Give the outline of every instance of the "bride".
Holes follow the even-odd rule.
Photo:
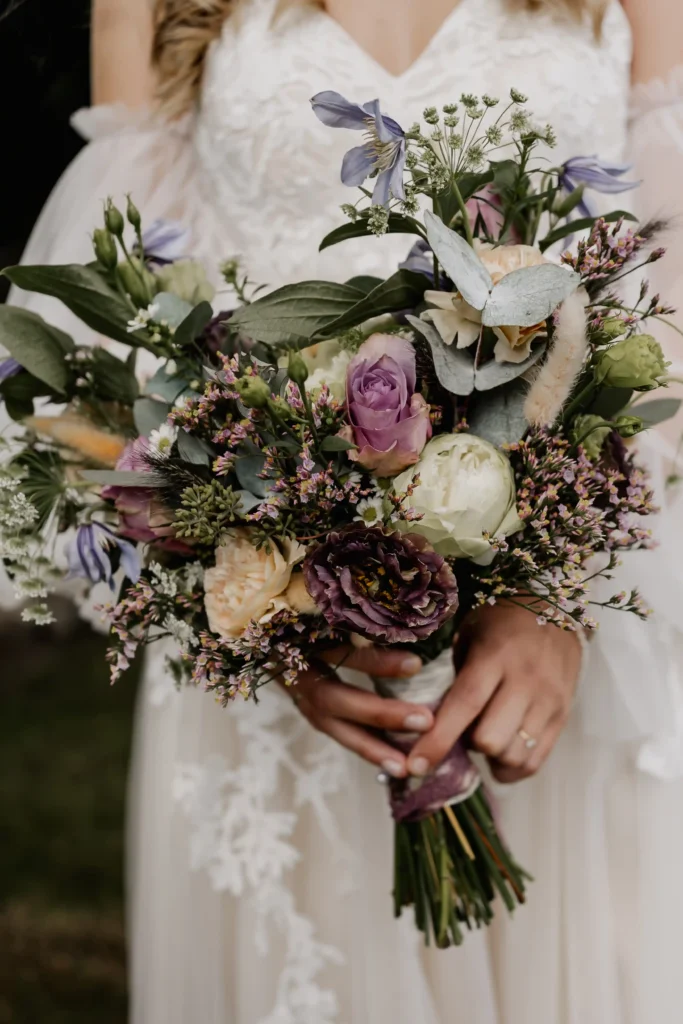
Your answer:
[[[133,1024],[668,1024],[680,1019],[680,929],[683,918],[683,701],[681,615],[683,553],[672,510],[659,516],[660,552],[627,556],[622,586],[640,585],[657,613],[648,625],[605,613],[598,636],[585,655],[577,638],[512,607],[492,607],[469,625],[463,668],[439,715],[397,703],[388,711],[356,675],[353,686],[304,676],[294,696],[269,691],[260,704],[221,710],[202,692],[176,692],[164,671],[163,651],[149,664],[140,704],[130,802],[129,917]],[[640,200],[645,213],[680,210],[677,168],[683,167],[683,18],[676,0],[493,0],[331,0],[321,5],[270,0],[157,0],[154,18],[141,0],[94,0],[94,109],[76,114],[75,125],[91,142],[59,183],[36,228],[24,258],[29,263],[85,261],[101,199],[131,189],[148,225],[157,217],[177,218],[192,230],[192,251],[213,264],[239,253],[251,279],[275,287],[289,280],[389,273],[406,254],[401,236],[314,252],[317,240],[338,223],[346,194],[337,172],[347,141],[322,127],[310,113],[309,96],[330,88],[363,102],[378,96],[391,116],[411,124],[426,105],[456,101],[462,92],[505,93],[511,85],[525,92],[539,121],[553,124],[559,140],[555,161],[592,153],[615,165],[628,155],[629,102],[637,162],[649,189]],[[519,859],[536,877],[527,903],[510,921],[501,909],[491,930],[471,935],[460,950],[426,951],[410,920],[391,921],[388,888],[392,835],[379,774],[426,774],[465,730],[489,763],[504,829]],[[354,668],[386,675],[411,675],[415,658],[369,650],[352,655]],[[376,727],[423,732],[408,760],[373,732]],[[82,329],[49,300],[31,297],[32,306],[73,332]],[[662,484],[668,443],[663,437],[643,452]],[[162,114],[148,114],[154,96],[160,98]],[[675,277],[661,285],[672,300]]]

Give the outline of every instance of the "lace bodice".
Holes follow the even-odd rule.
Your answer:
[[[411,240],[401,235],[374,242],[349,242],[317,255],[318,240],[344,220],[338,207],[356,197],[340,183],[339,171],[344,152],[358,141],[349,133],[328,131],[310,112],[309,98],[320,90],[333,89],[362,102],[379,96],[384,109],[406,127],[419,118],[424,107],[456,100],[463,91],[505,96],[512,84],[530,97],[529,107],[539,123],[551,122],[559,138],[554,161],[589,152],[615,160],[623,158],[626,143],[631,39],[626,16],[617,1],[610,5],[601,41],[596,40],[590,22],[580,23],[548,13],[510,13],[503,0],[461,0],[413,65],[397,77],[375,62],[326,12],[314,7],[293,8],[273,24],[274,0],[249,0],[239,15],[227,21],[222,36],[210,53],[195,133],[203,199],[209,199],[222,257],[240,254],[252,279],[272,286],[307,277],[346,278],[352,273],[389,274],[404,256]]]

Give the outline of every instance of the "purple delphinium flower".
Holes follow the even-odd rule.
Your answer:
[[[161,266],[180,260],[188,255],[191,233],[182,223],[171,220],[156,219],[142,234],[142,246],[144,257],[147,262]]]
[[[639,186],[640,181],[623,181],[622,177],[632,169],[632,165],[607,163],[594,156],[577,156],[565,162],[561,167],[559,179],[561,187],[568,193],[572,193],[582,184],[589,190],[605,194],[617,194],[629,191]],[[597,212],[591,202],[584,196],[576,208],[585,216],[595,216]]]
[[[83,577],[94,583],[105,582],[114,590],[113,570],[109,551],[114,548],[119,548],[121,564],[128,578],[134,583],[138,580],[141,570],[140,557],[134,545],[128,541],[118,536],[106,525],[93,521],[78,528],[77,535],[69,550],[68,557],[71,577]]]
[[[0,383],[20,373],[23,369],[22,365],[12,358],[8,357],[0,362]],[[0,392],[0,403],[1,405],[4,399]]]
[[[311,101],[314,113],[326,126],[365,131],[367,141],[361,146],[353,148],[345,155],[342,166],[341,179],[344,184],[351,187],[360,186],[374,171],[378,172],[373,194],[373,204],[387,207],[391,196],[401,200],[405,197],[403,178],[406,155],[406,142],[405,133],[398,123],[380,112],[379,100],[373,100],[361,105],[350,102],[335,91],[323,91],[314,96]]]
[[[308,591],[328,623],[383,643],[405,643],[425,639],[438,629],[458,608],[458,591],[456,579],[449,565],[441,555],[437,554],[425,538],[418,534],[385,533],[382,529],[360,524],[333,532],[307,556],[303,568]]]

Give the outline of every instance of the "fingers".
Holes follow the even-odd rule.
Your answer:
[[[372,676],[391,678],[408,678],[418,673],[423,666],[422,660],[416,655],[409,652],[378,647],[372,645],[360,648],[350,646],[340,647],[327,651],[321,656],[325,661],[336,669],[342,667],[364,672]]]
[[[531,696],[525,687],[507,683],[498,689],[484,710],[472,733],[471,744],[474,749],[493,759],[501,759],[504,753],[516,746],[519,741],[519,730],[523,728],[528,715],[531,700]]]
[[[497,761],[490,761],[490,768],[495,779],[504,784],[512,784],[531,777],[539,771],[550,755],[562,732],[565,722],[562,716],[558,715],[551,719],[539,740],[539,744],[531,751],[527,751],[528,757],[521,765],[515,766]]]
[[[315,673],[305,673],[297,685],[300,707],[305,712],[304,704],[308,704],[316,717],[334,717],[368,727],[388,731],[425,732],[433,727],[434,721],[433,713],[426,707],[392,699],[383,698],[347,684],[336,682]]]
[[[442,761],[465,731],[481,713],[500,684],[502,673],[497,661],[483,657],[469,660],[457,677],[438,711],[433,729],[418,741],[410,754],[409,767],[410,773],[419,776],[427,774]]]
[[[404,778],[408,774],[405,756],[377,737],[352,723],[336,718],[323,716],[316,719],[313,723],[319,730],[325,733],[349,750],[372,764],[382,768],[385,772],[395,778]]]

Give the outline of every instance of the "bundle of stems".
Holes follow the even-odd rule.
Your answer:
[[[418,821],[397,822],[395,834],[394,898],[395,917],[399,917],[405,907],[413,906],[417,928],[424,934],[427,946],[434,939],[437,948],[461,945],[465,931],[489,924],[494,914],[493,903],[499,895],[510,912],[525,901],[525,883],[532,879],[513,859],[499,835],[483,786],[479,788],[463,802],[448,806]]]

